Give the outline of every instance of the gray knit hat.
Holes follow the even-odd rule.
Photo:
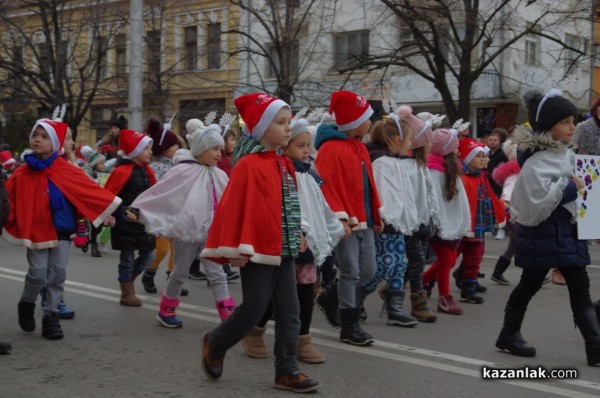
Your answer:
[[[80,151],[83,156],[84,156],[87,163],[90,168],[93,168],[101,162],[106,160],[106,157],[102,154],[94,150],[89,146],[85,145],[87,146],[82,147]]]
[[[579,123],[576,127],[572,143],[573,143],[575,150],[579,153],[600,156],[600,127],[595,116],[583,122]]]
[[[198,119],[191,119],[186,124],[186,129],[188,132],[186,138],[189,144],[193,156],[195,157],[201,154],[205,151],[216,146],[224,147],[224,141],[221,135],[221,128],[218,124],[213,124],[206,126]]]
[[[292,128],[290,141],[291,140],[293,139],[300,134],[305,133],[306,133],[310,134],[309,125],[309,124],[308,120],[304,118],[301,118],[297,120],[292,120],[291,127]]]

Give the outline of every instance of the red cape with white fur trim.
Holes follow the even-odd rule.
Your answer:
[[[3,236],[11,243],[25,246],[32,249],[44,249],[58,246],[57,234],[52,219],[50,208],[48,188],[48,178],[55,185],[82,216],[89,219],[95,226],[99,226],[121,203],[121,199],[98,185],[85,175],[82,170],[57,157],[51,166],[41,171],[35,171],[29,168],[26,164],[18,168],[6,183],[11,211],[3,231]]]
[[[468,237],[472,237],[474,231],[477,213],[477,207],[479,202],[477,199],[479,194],[478,188],[480,184],[485,184],[485,188],[487,191],[491,200],[493,213],[497,224],[501,226],[504,224],[506,217],[506,212],[504,204],[494,193],[488,180],[485,175],[482,174],[477,177],[466,175],[462,175],[461,178],[468,198],[471,216],[471,230]]]
[[[247,258],[252,262],[279,266],[281,262],[282,240],[282,177],[278,160],[283,161],[296,182],[293,164],[284,156],[279,156],[273,151],[246,155],[238,161],[233,169],[229,182],[223,194],[208,234],[207,242],[201,256],[222,264],[227,263],[229,258]]]

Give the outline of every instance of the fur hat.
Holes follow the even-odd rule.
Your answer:
[[[407,105],[402,105],[396,110],[396,114],[411,127],[413,134],[411,150],[425,146],[429,139],[429,135],[432,133],[431,126],[416,116],[412,112],[412,108]]]
[[[463,164],[467,165],[480,153],[485,153],[484,145],[478,141],[472,138],[468,137],[460,140],[459,145],[459,155],[461,160]]]
[[[244,133],[251,134],[255,140],[260,141],[264,134],[276,115],[282,108],[287,107],[291,111],[291,107],[285,101],[271,97],[263,93],[251,93],[239,97],[234,100],[235,105],[245,123],[243,129]]]
[[[0,163],[1,165],[6,167],[17,163],[17,162],[12,155],[12,154],[9,150],[5,150],[0,152]]]
[[[573,140],[574,149],[578,152],[594,155],[600,155],[600,127],[597,122],[596,118],[591,118],[583,122],[579,123],[576,127]]]
[[[533,130],[533,134],[543,133],[548,131],[557,123],[570,116],[577,117],[577,109],[571,101],[562,96],[562,91],[556,89],[552,89],[544,95],[539,89],[531,89],[524,94],[523,101],[528,113],[529,122]]]
[[[431,153],[442,156],[444,156],[452,152],[456,151],[459,145],[458,135],[456,130],[448,129],[436,129],[430,134],[429,138],[432,145],[431,149]]]
[[[67,133],[68,124],[61,121],[46,119],[39,119],[35,124],[30,134],[29,138],[31,143],[32,136],[37,127],[43,128],[49,136],[52,144],[52,152],[60,152],[63,147],[65,138]]]
[[[203,122],[198,119],[190,119],[186,124],[186,129],[188,132],[186,138],[190,146],[190,150],[193,156],[197,157],[205,151],[216,146],[224,147],[224,141],[221,135],[221,127],[216,124],[210,124],[209,126],[205,126]]]
[[[119,135],[119,155],[125,158],[129,159],[133,159],[137,157],[144,150],[147,145],[152,143],[152,138],[144,134],[132,130],[122,129]]]
[[[123,116],[119,116],[118,118],[114,119],[111,123],[111,127],[115,126],[121,130],[122,129],[126,129],[127,127],[127,119]]]
[[[334,114],[336,123],[339,131],[347,131],[356,128],[370,118],[374,112],[369,103],[366,99],[354,93],[347,91],[337,91],[332,94],[330,104],[329,113]]]
[[[93,168],[97,165],[106,160],[106,157],[102,154],[94,150],[89,146],[88,147],[87,145],[82,147],[80,151],[81,153],[84,157],[89,167]]]

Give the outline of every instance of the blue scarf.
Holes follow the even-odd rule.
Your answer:
[[[50,204],[50,208],[52,215],[55,228],[59,231],[71,232],[75,230],[76,226],[75,213],[73,206],[68,202],[61,191],[54,185],[50,179],[47,179]],[[55,152],[47,159],[39,159],[33,154],[25,155],[25,161],[29,168],[35,171],[42,171],[51,166],[59,154]]]

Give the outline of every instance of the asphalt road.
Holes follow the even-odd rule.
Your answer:
[[[167,329],[158,325],[154,318],[158,309],[158,295],[139,294],[145,305],[140,308],[120,307],[117,277],[118,253],[111,251],[98,260],[73,247],[67,275],[65,302],[76,311],[75,319],[62,321],[65,338],[60,341],[49,341],[41,337],[39,330],[33,335],[23,334],[18,327],[16,305],[19,299],[27,266],[24,249],[0,240],[0,286],[2,297],[0,308],[0,339],[12,341],[13,353],[0,357],[0,397],[267,397],[293,394],[273,389],[273,357],[261,360],[245,357],[239,344],[226,355],[224,376],[217,382],[207,380],[200,369],[200,339],[203,331],[213,328],[219,322],[210,291],[205,282],[191,280],[186,285],[191,294],[183,299],[178,313],[185,323],[182,329]],[[495,260],[507,242],[488,239],[482,270],[487,276],[480,282],[488,287],[484,305],[462,304],[465,310],[462,316],[439,314],[437,323],[420,325],[411,329],[388,326],[378,316],[382,303],[377,294],[368,297],[366,302],[369,318],[362,326],[375,336],[376,342],[372,347],[356,347],[340,343],[337,332],[326,324],[320,312],[315,308],[312,332],[314,344],[326,355],[327,363],[319,365],[300,364],[303,371],[320,382],[321,387],[315,395],[333,397],[545,397],[549,396],[600,397],[600,368],[586,366],[583,339],[573,324],[566,287],[550,284],[544,286],[531,303],[522,330],[523,334],[537,349],[537,358],[520,358],[497,351],[494,344],[502,322],[503,309],[511,288],[494,284],[489,279]],[[481,373],[484,366],[503,369],[541,366],[545,369],[576,369],[579,377],[573,380],[484,380]],[[591,246],[593,266],[588,268],[592,283],[592,298],[600,299],[600,246]],[[505,275],[514,285],[521,273],[512,265]],[[229,284],[235,298],[241,297],[240,282]],[[159,289],[164,286],[164,262],[156,278]],[[266,341],[272,347],[273,325],[269,324]],[[436,309],[437,290],[429,304]],[[38,326],[42,315],[38,304]],[[137,281],[137,292],[144,291]],[[453,287],[455,298],[460,293]]]

